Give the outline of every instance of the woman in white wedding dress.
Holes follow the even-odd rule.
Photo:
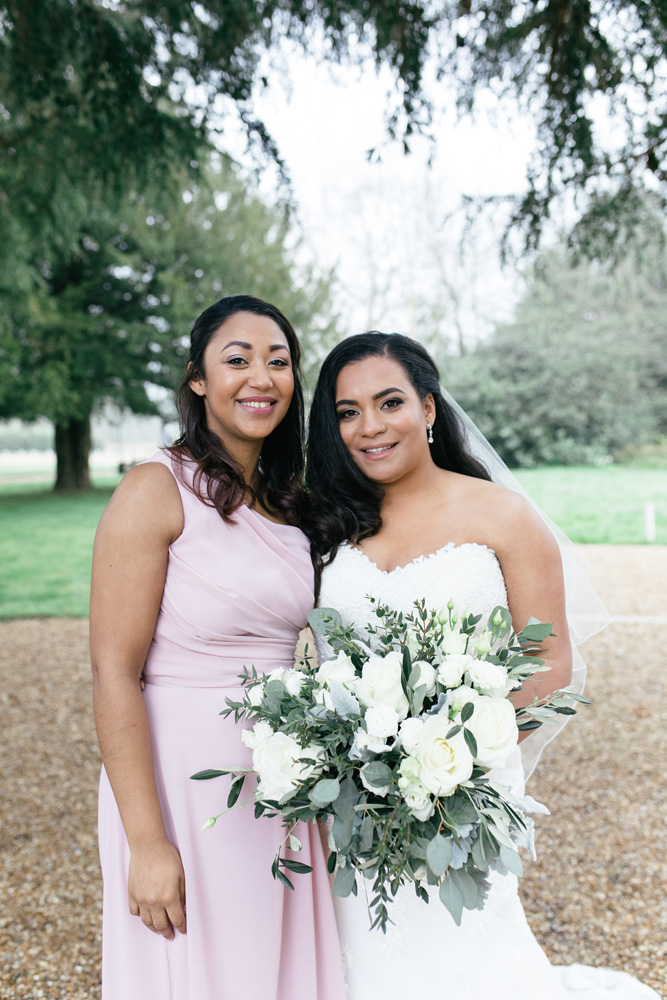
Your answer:
[[[486,614],[499,604],[509,607],[517,631],[533,616],[554,623],[555,637],[544,656],[551,669],[516,695],[517,705],[569,683],[572,663],[559,547],[552,533],[527,499],[492,481],[485,467],[472,456],[457,412],[442,396],[435,364],[421,345],[399,334],[366,333],[346,339],[333,350],[322,367],[311,410],[307,479],[313,502],[309,532],[321,572],[320,606],[337,608],[346,622],[362,627],[371,620],[367,594],[398,609],[411,610],[415,598],[425,598],[428,607],[442,607],[452,598],[459,612],[468,606],[477,614]],[[624,973],[578,966],[552,967],[527,925],[513,874],[492,874],[492,887],[482,910],[465,912],[459,928],[436,896],[426,906],[408,885],[400,889],[389,913],[393,921],[385,935],[370,928],[365,886],[360,879],[358,895],[336,900],[336,911],[350,1000],[575,1000],[658,998],[656,993]],[[524,779],[519,749],[504,770],[493,775],[523,795]]]

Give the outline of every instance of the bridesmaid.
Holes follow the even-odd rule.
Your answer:
[[[104,888],[103,1000],[343,1000],[346,991],[323,849],[313,824],[301,828],[299,860],[314,866],[313,876],[297,878],[294,893],[272,879],[269,867],[284,833],[278,821],[255,821],[251,804],[226,814],[212,830],[201,831],[202,822],[224,806],[229,780],[191,782],[189,775],[208,766],[248,766],[251,759],[232,718],[220,719],[226,696],[238,696],[241,667],[254,664],[260,672],[292,665],[296,638],[313,603],[313,578],[308,543],[298,526],[302,508],[303,400],[298,370],[300,349],[293,327],[277,308],[247,295],[223,298],[200,315],[192,330],[190,360],[177,392],[182,432],[175,445],[127,473],[102,517],[95,542],[91,602],[91,649],[95,716],[104,767],[100,785],[99,832]]]

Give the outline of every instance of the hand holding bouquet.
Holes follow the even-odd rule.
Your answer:
[[[253,752],[252,769],[258,776],[254,813],[282,817],[291,850],[299,850],[293,827],[300,821],[328,821],[331,817],[329,871],[335,875],[332,892],[342,897],[357,891],[357,872],[372,881],[373,925],[385,930],[391,901],[401,885],[412,881],[418,896],[428,902],[427,885],[439,886],[438,895],[458,925],[464,909],[483,905],[490,869],[521,873],[520,845],[534,852],[532,822],[525,814],[528,806],[544,809],[532,800],[520,800],[488,776],[489,769],[503,767],[517,747],[519,731],[535,728],[558,714],[574,714],[573,704],[587,699],[561,690],[516,711],[509,696],[533,675],[549,669],[538,655],[552,627],[533,620],[516,635],[507,608],[496,607],[480,630],[481,616],[455,614],[453,601],[436,613],[417,600],[410,615],[395,611],[371,598],[377,622],[357,634],[334,609],[317,609],[308,616],[312,629],[325,637],[336,656],[314,668],[307,654],[300,669],[279,669],[260,677],[253,668],[242,673],[243,701],[228,700],[223,715],[256,720],[240,737]],[[236,805],[247,773],[221,768],[197,773],[199,779],[234,773],[227,807]],[[310,868],[279,853],[273,862],[273,875],[292,888],[285,871],[308,872]]]

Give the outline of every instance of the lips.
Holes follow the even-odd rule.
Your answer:
[[[361,449],[362,453],[366,457],[372,460],[375,460],[383,458],[391,453],[397,445],[397,442],[394,443],[375,445],[371,448]]]
[[[277,402],[274,397],[264,396],[255,396],[251,397],[246,397],[242,399],[238,399],[237,402],[246,412],[257,413],[266,413],[271,412]]]

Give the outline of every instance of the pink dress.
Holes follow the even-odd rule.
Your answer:
[[[150,721],[156,782],[167,834],[180,851],[185,873],[188,931],[167,942],[129,914],[127,896],[129,850],[115,800],[103,769],[100,788],[99,835],[104,888],[103,1000],[344,1000],[345,990],[341,956],[324,855],[317,829],[310,823],[296,830],[304,848],[294,857],[315,867],[312,875],[294,875],[294,893],[273,880],[269,868],[284,834],[279,820],[255,819],[252,804],[230,811],[211,829],[201,832],[202,822],[225,809],[230,778],[190,781],[191,774],[206,768],[250,764],[250,752],[240,741],[240,726],[219,716],[227,696],[238,696],[240,669],[254,664],[260,672],[292,665],[297,634],[313,604],[313,577],[307,540],[298,528],[273,523],[244,505],[234,513],[235,524],[226,524],[214,509],[201,502],[177,479],[184,509],[184,532],[170,547],[166,581],[157,624],[145,666],[145,700]],[[172,468],[170,455],[160,452],[151,459]],[[249,798],[247,781],[240,800]]]

